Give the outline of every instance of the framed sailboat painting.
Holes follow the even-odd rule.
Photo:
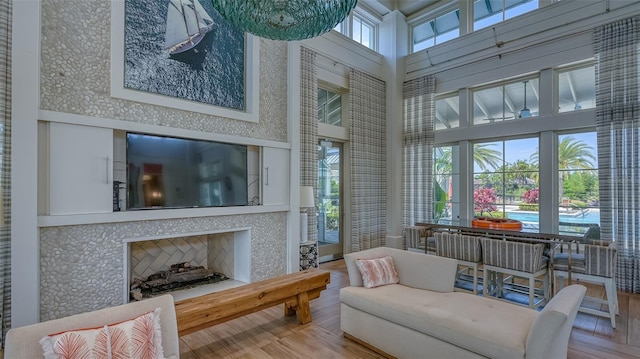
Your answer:
[[[111,96],[129,100],[254,122],[258,122],[258,40],[251,35],[241,32],[225,21],[214,9],[209,0],[120,0],[112,2],[112,23]]]

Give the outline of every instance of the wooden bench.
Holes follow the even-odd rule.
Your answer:
[[[303,325],[312,321],[309,300],[317,298],[330,282],[330,271],[318,269],[311,269],[274,278],[204,295],[175,302],[179,337],[184,335],[249,314],[275,305],[284,303],[284,314],[288,317],[297,313],[298,322]]]

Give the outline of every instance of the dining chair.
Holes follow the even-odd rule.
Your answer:
[[[481,248],[480,237],[450,232],[434,232],[435,239],[436,255],[456,259],[458,260],[458,266],[467,267],[458,271],[458,276],[472,268],[472,278],[473,286],[471,291],[476,295],[478,292],[478,271],[479,267],[482,263],[482,252]],[[457,286],[456,290],[461,288]]]
[[[436,250],[435,243],[435,239],[433,236],[433,232],[430,228],[422,226],[410,226],[405,228],[406,237],[407,245],[407,250],[414,252],[426,253],[431,254],[435,254]]]
[[[509,240],[486,238],[482,238],[483,278],[483,296],[491,298],[496,298],[492,295],[497,294],[498,299],[504,299],[504,291],[510,288],[505,288],[503,280],[504,274],[528,279],[528,284],[525,291],[528,295],[528,306],[535,309],[547,302],[550,297],[550,284],[548,268],[548,258],[544,256],[545,245],[541,243],[532,243]],[[536,281],[541,279],[543,283],[542,298],[536,291]],[[517,284],[511,284],[511,287],[517,287]],[[536,302],[537,298],[541,299]]]
[[[584,249],[582,253],[571,253],[570,261],[568,253],[559,253],[554,256],[554,275],[558,282],[557,290],[561,290],[564,286],[564,280],[569,278],[569,272],[571,275],[571,279],[586,282],[600,284],[605,287],[606,300],[590,296],[585,296],[583,303],[579,309],[580,312],[592,314],[599,316],[610,318],[612,328],[616,329],[616,315],[619,314],[616,279],[617,251],[617,247],[616,242],[604,240],[591,240],[589,243],[584,245]],[[590,302],[600,304],[607,304],[607,309],[605,310],[590,308],[584,306],[585,302]]]

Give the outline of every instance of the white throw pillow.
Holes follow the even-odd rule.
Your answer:
[[[363,283],[365,288],[372,288],[385,285],[398,283],[399,281],[398,275],[393,262],[393,258],[390,256],[386,256],[381,258],[365,259],[356,259],[356,264],[362,276]]]

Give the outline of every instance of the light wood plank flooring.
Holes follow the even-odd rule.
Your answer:
[[[181,359],[208,358],[377,358],[381,356],[362,346],[342,337],[339,321],[340,310],[339,303],[339,289],[349,284],[344,260],[321,264],[321,268],[331,270],[331,283],[318,299],[311,301],[311,308],[313,321],[305,325],[298,325],[295,316],[284,318],[283,309],[280,305],[182,337],[180,341]],[[577,316],[569,344],[568,357],[573,359],[620,358],[640,358],[640,294],[619,293],[620,314],[616,331],[611,328],[608,319],[581,313]],[[590,295],[604,297],[604,290],[596,286],[588,286]]]

